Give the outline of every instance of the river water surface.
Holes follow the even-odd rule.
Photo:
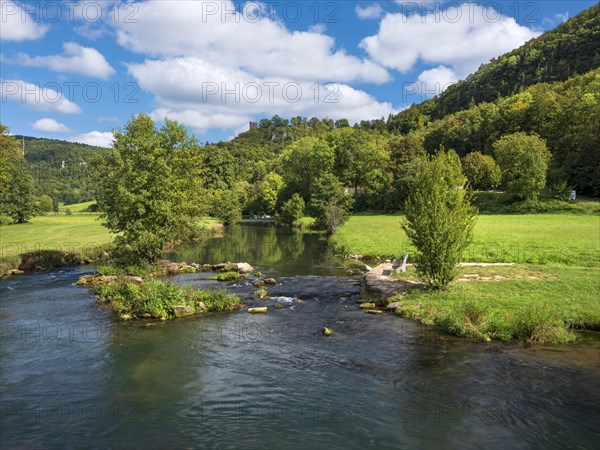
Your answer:
[[[590,333],[574,345],[525,347],[521,344],[486,343],[456,338],[389,314],[373,316],[361,312],[356,303],[360,297],[361,265],[332,258],[320,236],[267,225],[249,224],[227,230],[225,236],[179,249],[168,257],[180,261],[206,263],[247,261],[282,285],[269,288],[271,299],[260,304],[284,306],[265,315],[252,315],[242,312],[192,317],[148,326],[143,322],[120,323],[98,307],[86,289],[71,285],[91,268],[72,268],[27,275],[0,282],[0,381],[1,392],[0,443],[2,448],[80,448],[353,449],[448,449],[452,448],[519,449],[597,448],[600,441],[599,340]],[[177,282],[196,286],[215,287],[206,274],[186,274],[172,278]],[[256,289],[242,282],[228,288],[244,296]],[[336,331],[330,338],[320,334],[323,325]]]

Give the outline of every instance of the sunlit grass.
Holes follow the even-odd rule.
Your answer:
[[[494,215],[478,216],[473,243],[465,253],[462,260],[477,262],[512,262],[534,264],[547,264],[552,263],[591,266],[600,266],[600,216],[589,215],[553,214],[542,215]],[[339,253],[360,253],[366,258],[396,258],[415,253],[400,226],[403,216],[375,215],[358,215],[353,217],[336,232],[332,239],[333,245]]]

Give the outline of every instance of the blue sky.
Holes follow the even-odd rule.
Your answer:
[[[112,129],[122,127],[132,114],[146,112],[160,122],[165,116],[182,122],[202,141],[226,140],[247,129],[249,121],[278,115],[283,116],[346,118],[352,122],[388,116],[443,90],[449,84],[463,78],[490,59],[519,46],[596,3],[592,1],[500,1],[496,2],[384,1],[309,1],[243,2],[226,0],[121,2],[116,1],[0,1],[2,12],[0,34],[1,122],[9,126],[12,133],[77,141],[98,145],[109,145]]]

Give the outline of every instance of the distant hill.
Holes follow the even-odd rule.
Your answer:
[[[473,104],[493,101],[499,98],[516,94],[526,87],[545,82],[564,81],[573,76],[583,74],[600,67],[600,5],[595,5],[552,30],[528,42],[519,48],[490,61],[466,79],[451,86],[436,99],[431,118],[439,118],[445,115],[465,108]]]
[[[89,177],[89,163],[94,156],[108,151],[109,149],[60,140],[25,136],[15,136],[21,143],[24,138],[25,157],[34,178],[34,190],[37,195],[47,194],[61,202],[70,204],[93,200],[94,196],[93,189]]]
[[[60,167],[63,161],[67,164],[78,164],[81,162],[85,162],[95,155],[106,151],[106,148],[98,147],[85,144],[77,143],[61,140],[23,136],[18,135],[14,137],[21,142],[24,137],[25,143],[25,158],[31,164],[43,162]]]
[[[584,74],[600,67],[600,5],[595,5],[548,32],[526,43],[521,47],[499,57],[482,66],[465,80],[455,83],[435,98],[413,106],[388,119],[388,130],[405,134],[420,127],[425,123],[484,102],[492,102],[504,97],[512,96],[535,84],[567,80],[572,76]]]

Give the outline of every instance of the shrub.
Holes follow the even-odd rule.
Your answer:
[[[98,266],[97,271],[98,271],[98,275],[103,276],[114,276],[119,274],[119,270],[117,267],[109,265],[100,265],[102,266]]]

